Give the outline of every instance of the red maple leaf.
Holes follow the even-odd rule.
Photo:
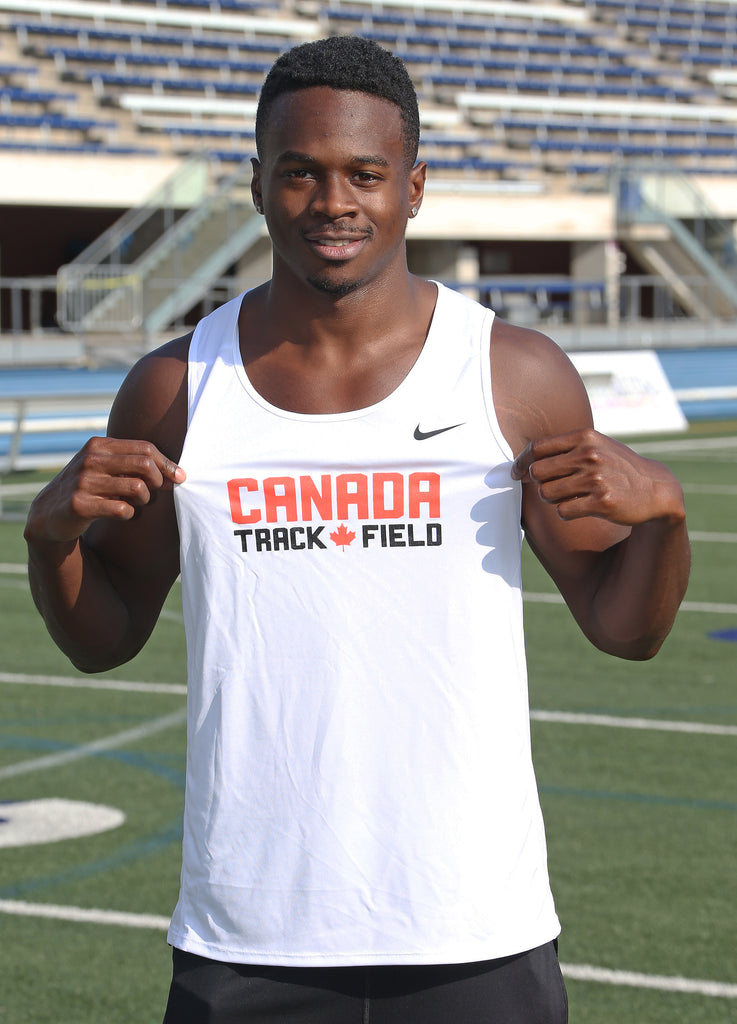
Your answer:
[[[345,551],[346,546],[351,544],[356,535],[354,531],[347,530],[345,524],[341,523],[338,529],[329,534],[330,537],[336,545],[341,547]]]

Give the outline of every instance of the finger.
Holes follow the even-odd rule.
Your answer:
[[[549,460],[572,451],[580,441],[582,432],[576,431],[567,434],[538,438],[530,442],[516,458],[512,467],[512,475],[514,479],[522,479],[530,473],[531,466],[535,463]],[[537,473],[533,474],[537,479]]]
[[[136,507],[132,502],[119,497],[106,497],[78,492],[74,495],[70,504],[70,509],[73,519],[86,523],[90,523],[98,519],[111,519],[130,520],[136,515]]]
[[[573,498],[579,498],[592,493],[596,485],[587,480],[585,475],[571,471],[566,475],[561,472],[550,473],[546,463],[543,470],[541,463],[536,463],[532,468],[532,484],[536,485],[540,498],[547,503],[557,505],[566,500]]]
[[[530,442],[517,457],[514,461],[511,468],[511,475],[514,480],[522,480],[527,476],[530,466],[534,460],[533,450],[534,442]]]
[[[561,501],[556,504],[556,512],[559,518],[564,521],[570,521],[587,517],[592,515],[591,507],[590,496],[574,496]]]
[[[131,464],[129,473],[123,474],[137,477],[146,482],[149,487],[157,489],[168,484],[170,485],[182,483],[186,477],[185,471],[176,463],[166,457],[154,447],[152,452],[137,456],[135,461]]]
[[[99,498],[103,500],[121,500],[135,507],[140,507],[149,503],[153,493],[161,487],[165,479],[157,473],[153,481],[148,481],[138,474],[119,473],[109,474],[98,472],[88,472],[80,476],[77,490],[81,495],[91,498]]]
[[[182,483],[186,477],[185,471],[175,462],[164,455],[154,445],[150,445],[150,456],[164,479],[172,483]]]
[[[82,451],[82,462],[84,470],[97,471],[107,474],[112,477],[123,477],[140,478],[152,489],[159,489],[165,481],[172,483],[181,483],[186,477],[184,470],[166,456],[152,443],[145,441],[134,441],[112,438],[92,438]]]
[[[184,469],[176,463],[168,459],[165,459],[162,471],[165,477],[173,483],[180,484],[186,479],[186,473]]]
[[[91,444],[81,456],[72,474],[67,474],[68,515],[71,521],[89,523],[99,518],[126,520],[132,519],[138,511],[148,505],[157,491],[182,479],[184,475],[175,464],[147,443],[123,445],[100,439],[99,443]],[[138,450],[130,454],[131,446]]]
[[[520,481],[529,471],[531,465],[536,462],[542,462],[577,450],[584,454],[595,451],[597,434],[595,430],[589,427],[584,427],[579,430],[573,430],[565,434],[557,434],[551,437],[535,437],[517,457],[512,467],[512,476]],[[537,476],[536,472],[532,475]]]
[[[571,477],[580,473],[580,468],[568,451],[562,454],[551,455],[544,458],[535,456],[534,448],[529,456],[524,459],[520,464],[517,471],[522,474],[516,478],[526,483],[531,483],[539,485],[559,480],[563,482],[563,486],[567,487]]]

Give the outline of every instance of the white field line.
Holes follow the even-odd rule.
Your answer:
[[[160,930],[167,930],[169,926],[169,918],[163,916],[50,904],[40,903],[29,903],[12,900],[0,900],[0,912],[14,915],[45,918],[84,923],[114,925],[137,928]]]
[[[710,980],[685,978],[680,976],[663,976],[601,968],[586,964],[581,965],[562,963],[561,968],[565,977],[574,980],[651,989],[733,999],[737,998],[737,985]],[[29,903],[12,900],[0,900],[0,913],[98,925],[107,925],[163,931],[169,928],[169,918],[164,916],[39,903]]]
[[[552,723],[575,724],[647,730],[719,735],[737,735],[737,726],[685,721],[667,720],[561,711],[532,709],[529,714],[533,720]],[[186,695],[186,687],[178,684],[133,682],[118,680],[93,680],[51,676],[29,676],[11,673],[0,673],[0,683],[55,686],[75,688],[154,693],[163,693],[179,696]],[[171,717],[176,721],[176,715],[180,714],[184,720],[184,711]],[[156,722],[165,722],[167,719],[157,719]]]
[[[737,999],[737,984],[672,976],[649,975],[642,973],[601,968],[590,965],[561,964],[562,973],[567,979],[660,990],[663,991],[702,995],[732,999]]]
[[[737,604],[708,602],[683,601],[680,607],[680,612],[699,612],[716,614],[737,615]],[[525,601],[532,603],[542,603],[562,605],[565,603],[560,594],[551,592],[524,592],[523,596]],[[688,535],[692,541],[714,541],[732,543],[737,543],[737,534],[727,533],[714,533],[692,532]],[[164,620],[182,624],[184,619],[180,612],[163,609],[160,613],[159,618]],[[0,563],[0,577],[4,572],[16,574],[19,568],[25,573],[25,567],[18,567],[6,564]],[[89,684],[91,688],[105,688],[94,684]],[[13,681],[4,679],[0,672],[0,681]],[[58,683],[54,685],[66,685],[63,683]],[[174,692],[163,690],[159,692]]]
[[[0,579],[0,585],[6,588],[11,587],[21,587],[28,588],[27,567],[25,564],[12,563],[0,563],[0,577],[7,575],[13,577],[19,576],[24,577],[23,581],[5,581]],[[181,613],[167,609],[163,609],[159,614],[159,618],[168,621],[179,623],[183,623],[183,617]]]
[[[737,533],[698,531],[689,531],[689,536],[691,540],[720,543],[726,542],[731,543],[737,542]],[[737,486],[683,485],[683,490],[698,493],[728,495],[737,495]],[[0,563],[0,574],[25,576],[27,572],[27,565],[19,563]]]
[[[737,447],[737,436],[729,436],[728,437],[702,438],[697,437],[673,440],[650,441],[636,444],[632,447],[639,453],[676,452],[683,451],[710,451],[730,449]]]
[[[584,965],[562,964],[563,973],[567,978],[592,982],[697,994],[726,998],[737,998],[737,985],[707,980],[650,975]],[[0,900],[0,913],[57,919],[74,922],[123,926],[166,931],[170,920],[162,916],[7,900]],[[737,727],[715,725],[707,723],[678,722],[562,712],[533,711],[530,717],[540,721],[726,735],[737,735]],[[28,770],[53,766],[48,762],[74,759],[117,746],[184,721],[184,712],[180,711],[137,728],[63,754],[22,763],[0,772],[0,777],[18,773],[17,769]],[[175,684],[150,684],[120,681],[93,681],[45,676],[26,677],[5,673],[0,675],[0,682],[23,683],[141,691],[179,693],[185,689]]]
[[[187,689],[185,685],[180,684],[136,682],[120,680],[66,677],[51,675],[30,675],[0,672],[0,683],[38,685],[97,690],[167,694],[178,696],[186,696]]]
[[[737,543],[737,533],[693,531],[689,531],[688,537],[691,541],[695,541],[721,543]]]
[[[0,586],[5,591],[14,589],[28,593],[28,581],[17,578],[7,578],[0,575]]]
[[[181,709],[175,712],[151,720],[137,727],[120,732],[101,739],[53,754],[18,762],[0,768],[0,780],[58,767],[107,751],[121,747],[183,723],[186,719],[186,709]]]
[[[684,601],[681,605],[681,611],[694,612],[700,612],[733,615],[737,614],[737,604],[687,601]]]
[[[699,484],[694,484],[682,483],[683,490],[687,493],[703,494],[727,496],[733,496],[737,495],[737,485]]]
[[[570,724],[659,731],[729,736],[737,736],[737,726],[685,721],[654,719],[605,715],[576,712],[551,711],[531,709],[530,716],[532,720],[550,723]]]
[[[737,615],[737,604],[687,601],[683,601],[680,607],[680,612],[701,612],[732,615]],[[547,592],[524,592],[523,596],[525,601],[533,603],[541,603],[561,605],[566,604],[559,593]]]
[[[183,625],[184,622],[183,613],[163,608],[159,614],[159,620],[164,620],[178,623]]]

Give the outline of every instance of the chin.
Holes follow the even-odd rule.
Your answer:
[[[339,298],[347,295],[358,289],[362,283],[362,279],[337,281],[327,277],[319,276],[321,277],[312,277],[307,279],[309,284],[318,291]]]

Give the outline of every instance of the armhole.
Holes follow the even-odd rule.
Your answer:
[[[187,392],[188,396],[187,427],[191,425],[192,419],[209,376],[218,361],[233,365],[238,373],[238,366],[242,367],[240,356],[238,333],[238,319],[245,291],[234,298],[229,300],[198,322],[192,334],[189,348],[187,368],[188,383]]]
[[[493,310],[487,309],[482,317],[480,328],[481,333],[479,347],[482,388],[490,429],[501,451],[512,463],[515,457],[511,447],[504,435],[499,424],[494,401],[491,367],[491,353],[492,331],[495,315]]]
[[[204,376],[205,362],[199,356],[200,350],[201,322],[197,324],[190,340],[187,362],[187,429],[190,427],[194,410],[204,382]]]

